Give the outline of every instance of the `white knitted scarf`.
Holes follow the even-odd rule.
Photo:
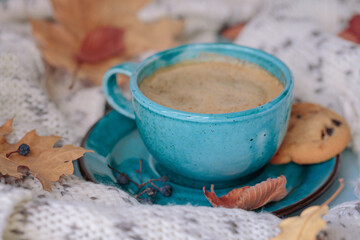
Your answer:
[[[360,12],[360,2],[355,0],[304,0],[300,1],[280,0],[158,0],[143,9],[138,15],[142,21],[151,21],[164,16],[185,19],[186,25],[183,38],[188,42],[215,42],[218,32],[223,26],[246,20],[249,24],[234,42],[263,49],[281,58],[292,70],[296,83],[295,91],[296,99],[321,103],[343,114],[351,125],[353,136],[353,150],[360,154],[360,108],[357,103],[360,86],[360,46],[335,37],[355,11]],[[281,219],[268,213],[257,213],[236,209],[211,208],[207,207],[141,205],[135,199],[119,189],[85,181],[74,176],[64,177],[54,185],[51,193],[43,191],[39,182],[30,176],[20,183],[10,178],[0,178],[0,229],[3,239],[210,239],[268,239],[278,234],[280,230],[276,227]],[[79,83],[72,91],[66,91],[71,77],[61,69],[53,69],[44,64],[32,38],[26,18],[30,16],[41,18],[52,16],[48,0],[0,0],[0,124],[15,115],[15,131],[9,137],[9,141],[17,141],[26,131],[37,129],[40,135],[53,134],[63,136],[66,143],[78,144],[88,128],[104,113],[104,100],[99,87],[87,88]],[[322,239],[357,239],[360,234],[360,201],[343,203],[334,208],[325,217],[329,227],[318,236]]]

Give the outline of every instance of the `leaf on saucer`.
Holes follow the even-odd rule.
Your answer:
[[[19,168],[23,167],[27,168],[32,175],[40,180],[44,190],[51,191],[51,182],[58,181],[62,175],[70,175],[74,171],[72,162],[84,155],[84,153],[89,151],[80,147],[76,147],[71,145],[67,145],[60,148],[53,148],[54,144],[62,138],[53,135],[49,136],[39,136],[35,130],[29,132],[18,142],[14,144],[8,143],[4,137],[12,131],[12,119],[9,119],[4,125],[0,127],[0,174],[20,178],[23,174],[19,172]],[[17,151],[20,145],[25,144],[31,148],[27,155],[20,155]]]
[[[279,201],[287,195],[286,186],[286,176],[282,175],[274,180],[270,178],[254,186],[248,186],[232,190],[228,194],[221,197],[217,197],[214,191],[214,185],[211,185],[211,192],[206,191],[205,186],[203,189],[205,196],[214,207],[239,208],[247,210],[251,210],[259,208],[272,201]]]
[[[336,192],[323,204],[319,206],[312,206],[306,209],[298,216],[287,218],[282,221],[278,226],[281,230],[281,233],[277,236],[270,240],[316,240],[318,234],[320,230],[326,228],[326,222],[322,218],[328,211],[328,205],[340,192],[344,188],[344,183],[343,179],[339,179],[340,186]]]

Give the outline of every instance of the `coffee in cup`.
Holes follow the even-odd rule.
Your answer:
[[[187,112],[213,114],[237,112],[246,110],[260,106],[274,99],[283,91],[284,85],[275,77],[265,70],[254,64],[242,61],[205,61],[201,62],[193,61],[185,61],[157,70],[149,77],[143,80],[139,87],[142,93],[151,100],[159,104],[170,108]]]

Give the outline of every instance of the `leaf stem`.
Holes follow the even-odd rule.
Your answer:
[[[11,152],[10,152],[6,154],[6,157],[9,158],[12,154],[20,152],[18,151],[20,150],[16,150]]]
[[[332,200],[336,198],[339,193],[341,192],[344,187],[344,180],[341,178],[339,179],[340,185],[334,194],[326,201],[321,205],[321,207],[329,204]],[[300,230],[297,239],[298,240],[302,239],[303,230],[304,230],[306,224],[308,224],[309,219],[315,214],[317,210],[315,211],[309,215],[308,220],[307,218]]]
[[[139,197],[145,193],[146,191],[146,189],[145,189],[139,194],[135,195],[135,198],[139,200]]]
[[[150,182],[151,184],[152,185],[158,190],[161,192],[161,189],[152,182]]]
[[[119,174],[128,178],[128,180],[135,184],[138,188],[141,188],[139,184],[134,181],[126,174],[120,172],[110,166],[110,164],[108,164],[108,167],[112,170]]]
[[[139,166],[140,178],[141,186],[143,184],[142,171],[142,159],[139,160]]]
[[[340,185],[334,194],[326,201],[321,205],[327,205],[331,202],[337,197],[344,187],[344,179],[340,178],[339,181]]]
[[[68,89],[69,90],[71,90],[74,86],[76,82],[77,78],[77,75],[83,63],[82,61],[77,60],[77,62],[74,70],[72,75],[71,84]]]

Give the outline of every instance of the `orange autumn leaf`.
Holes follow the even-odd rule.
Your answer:
[[[1,141],[5,138],[3,137],[11,133],[12,129],[13,122],[13,118],[12,118],[10,119],[6,122],[5,122],[3,126],[0,127],[0,139]]]
[[[182,29],[182,22],[169,19],[162,19],[152,23],[144,23],[139,21],[136,16],[138,11],[151,1],[149,0],[138,0],[134,1],[118,0],[105,0],[101,1],[95,0],[51,0],[53,6],[55,22],[43,20],[31,20],[33,35],[38,42],[44,58],[50,65],[60,68],[65,68],[68,72],[73,73],[76,71],[77,76],[82,79],[87,79],[100,86],[104,73],[113,66],[132,59],[142,53],[148,50],[162,50],[176,45],[175,37],[179,34]]]
[[[0,173],[3,175],[7,175],[19,178],[23,175],[18,170],[19,167],[26,167],[32,175],[40,180],[44,190],[51,191],[51,182],[58,181],[62,175],[70,175],[74,172],[72,161],[73,161],[83,156],[85,152],[91,152],[80,147],[76,147],[71,145],[67,145],[60,148],[54,148],[54,144],[62,138],[53,135],[49,136],[39,136],[35,130],[26,133],[24,137],[15,144],[11,144],[6,141],[4,137],[12,131],[12,119],[9,119],[4,125],[0,127],[0,136],[2,140],[0,143]],[[22,144],[27,144],[30,148],[29,154],[24,155],[20,155],[17,151]]]
[[[22,174],[18,172],[18,165],[14,162],[10,160],[6,157],[6,153],[3,151],[7,149],[5,148],[9,145],[4,137],[12,132],[12,127],[13,123],[13,119],[14,118],[10,119],[6,122],[0,127],[0,175],[5,175],[12,176],[16,178],[20,178]]]
[[[270,178],[254,186],[248,186],[232,190],[228,194],[221,197],[217,197],[211,184],[211,192],[206,191],[205,186],[203,189],[205,196],[214,207],[239,208],[246,210],[251,210],[259,208],[272,201],[278,201],[282,199],[287,195],[286,186],[286,177],[283,175],[275,179]]]

